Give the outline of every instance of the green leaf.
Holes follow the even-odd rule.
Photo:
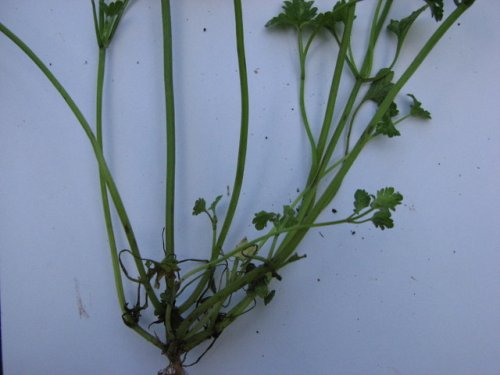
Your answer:
[[[119,0],[117,0],[106,5],[104,2],[103,6],[104,4],[104,10],[105,14],[109,17],[113,17],[117,15],[122,11],[124,5],[123,1]]]
[[[379,105],[383,102],[387,95],[394,85],[395,84],[391,82],[394,76],[394,72],[387,68],[383,68],[378,72],[369,88],[365,94],[364,101],[372,101]]]
[[[284,227],[282,228],[287,228],[297,224],[298,222],[296,215],[296,211],[290,206],[289,205],[285,205],[284,207],[283,205],[283,214],[279,221],[280,226]]]
[[[255,255],[258,249],[258,246],[256,245],[249,244],[248,243],[248,241],[246,237],[245,237],[238,243],[237,247],[248,244],[249,246],[243,249],[238,253],[235,256],[235,257],[243,260],[247,260]]]
[[[354,213],[358,213],[363,209],[369,206],[372,198],[371,197],[366,191],[362,189],[357,189],[354,195],[355,200],[354,201]]]
[[[383,116],[382,120],[377,123],[375,127],[374,137],[375,136],[380,135],[384,135],[390,138],[394,137],[395,136],[400,136],[400,132],[399,131],[395,126],[390,116],[389,112]]]
[[[265,228],[267,226],[268,222],[271,222],[276,223],[279,219],[280,215],[272,212],[260,211],[254,215],[252,222],[257,230],[261,230]]]
[[[413,102],[410,108],[410,115],[414,117],[425,119],[431,119],[431,115],[430,112],[426,110],[422,107],[422,103],[415,98],[415,96],[411,94],[407,94],[412,100]]]
[[[394,187],[387,187],[377,191],[377,193],[374,199],[371,204],[371,207],[375,209],[383,209],[388,211],[390,210],[394,211],[397,205],[401,204],[403,197],[400,193],[395,191]]]
[[[397,116],[399,114],[399,110],[396,103],[394,102],[393,101],[390,105],[387,113],[391,118]]]
[[[387,28],[389,31],[393,32],[396,36],[398,41],[397,50],[397,56],[400,50],[409,31],[411,27],[414,22],[418,17],[428,6],[424,6],[413,12],[407,17],[400,20],[391,20]]]
[[[437,21],[441,21],[443,17],[444,9],[444,1],[442,0],[424,0],[428,5],[430,8],[432,15],[436,20]]]
[[[468,6],[472,5],[475,1],[476,0],[454,0],[454,4],[455,3],[457,7],[460,6]]]
[[[273,298],[275,294],[275,290],[273,290],[269,292],[264,298],[264,305],[268,305],[271,301]]]
[[[319,14],[314,21],[318,26],[322,26],[329,30],[330,32],[335,33],[335,28],[338,23],[343,23],[344,25],[347,23],[349,15],[349,7],[352,6],[360,0],[348,2],[347,4],[345,0],[339,0],[334,6],[331,11],[329,11]]]
[[[210,210],[213,212],[215,212],[216,207],[219,202],[222,198],[224,196],[220,195],[216,197],[209,207],[209,211]]]
[[[285,265],[287,265],[289,264],[305,258],[308,256],[306,254],[302,255],[299,255],[296,253],[289,257],[285,263]]]
[[[296,0],[292,0],[290,1],[284,1],[284,5],[282,6],[283,12],[266,23],[265,27],[271,27],[275,26],[282,27],[289,27],[291,26],[300,29],[313,21],[317,13],[317,8],[313,7],[314,1]]]
[[[205,199],[202,198],[198,198],[200,199],[197,199],[194,205],[192,214],[195,216],[200,214],[206,212],[206,203]]]
[[[379,210],[381,211],[378,211],[372,216],[371,220],[375,226],[375,227],[379,228],[383,230],[387,228],[392,228],[394,227],[394,223],[391,217],[391,214],[389,210]]]

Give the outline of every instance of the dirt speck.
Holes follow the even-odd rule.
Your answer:
[[[82,318],[88,319],[90,317],[84,306],[80,291],[78,280],[75,277],[74,281],[77,304],[78,309],[79,317]]]

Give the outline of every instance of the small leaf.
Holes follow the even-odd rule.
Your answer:
[[[299,255],[296,253],[294,254],[288,258],[285,264],[287,265],[289,264],[305,258],[308,256],[306,254],[302,255]]]
[[[244,260],[246,260],[253,256],[257,251],[259,246],[255,245],[250,245],[249,243],[248,247],[246,247],[236,254],[235,257]],[[238,243],[237,247],[239,247],[243,245],[248,244],[248,241],[246,237],[245,237]]]
[[[401,135],[398,129],[395,127],[389,114],[385,113],[387,114],[383,116],[383,119],[376,124],[375,129],[374,136],[380,135],[384,135],[390,138]]]
[[[296,211],[290,206],[286,204],[283,208],[283,215],[279,221],[280,226],[284,227],[282,228],[287,228],[297,224],[298,222],[296,215]]]
[[[275,290],[273,290],[269,292],[264,298],[264,305],[268,305],[271,301],[273,298],[275,294]]]
[[[266,27],[278,26],[279,27],[287,27],[291,26],[296,28],[301,29],[312,21],[316,16],[317,12],[317,8],[313,7],[314,1],[294,0],[289,1],[287,0],[282,7],[283,12],[266,23]]]
[[[197,199],[194,205],[192,214],[195,216],[200,214],[206,212],[206,204],[205,199],[201,198]]]
[[[118,15],[118,13],[122,11],[124,5],[123,1],[119,0],[118,0],[107,4],[109,5],[104,4],[104,11],[106,15],[106,16],[111,17]]]
[[[397,36],[398,44],[397,48],[399,52],[409,31],[411,27],[420,14],[428,7],[424,6],[413,12],[407,17],[400,20],[391,20],[387,28],[387,29],[392,32]]]
[[[356,1],[357,2],[361,0],[353,1],[348,3],[344,0],[339,0],[334,6],[331,11],[328,11],[320,14],[319,13],[314,22],[318,25],[324,27],[333,33],[335,33],[335,28],[338,23],[343,23],[344,25],[347,23],[349,15],[349,7],[355,5]]]
[[[379,105],[383,102],[387,95],[394,85],[395,84],[391,82],[394,76],[394,72],[387,68],[383,68],[378,72],[373,81],[371,85],[365,95],[364,101],[372,101]]]
[[[393,101],[390,105],[387,113],[391,118],[397,116],[399,114],[399,110],[396,103],[394,102]]]
[[[442,0],[424,0],[428,5],[430,8],[432,15],[432,17],[434,17],[436,21],[441,21],[443,17],[444,9],[444,1]]]
[[[413,102],[410,108],[410,115],[418,118],[427,119],[431,119],[431,115],[429,111],[425,110],[422,106],[422,103],[416,99],[414,95],[410,94],[407,95],[412,99]]]
[[[211,204],[209,208],[209,211],[210,209],[213,213],[215,210],[217,205],[223,196],[222,195],[218,195],[220,196],[217,196]]]
[[[354,195],[355,200],[354,201],[354,213],[358,213],[363,209],[369,206],[372,198],[371,197],[365,190],[360,189],[356,190],[356,191]]]
[[[401,204],[403,197],[400,193],[395,191],[394,187],[387,187],[377,191],[375,198],[371,204],[371,207],[375,209],[381,209],[390,210],[394,211],[397,205]]]
[[[387,228],[392,228],[394,227],[394,223],[391,217],[391,214],[389,210],[379,210],[381,211],[378,211],[372,216],[371,220],[375,226],[375,227],[379,228],[383,230]]]
[[[277,214],[272,212],[260,211],[254,215],[252,222],[257,230],[261,230],[265,228],[267,226],[268,222],[271,222],[276,223],[280,216]]]
[[[253,291],[258,296],[264,299],[265,299],[269,292],[268,288],[267,283],[264,282],[260,282],[254,286]]]

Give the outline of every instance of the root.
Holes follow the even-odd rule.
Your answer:
[[[170,363],[168,367],[158,372],[158,375],[188,375],[187,373],[180,362],[176,363]]]

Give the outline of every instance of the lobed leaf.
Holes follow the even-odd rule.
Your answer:
[[[388,68],[383,68],[378,72],[369,88],[365,94],[364,101],[372,101],[380,105],[394,85],[395,84],[391,82],[394,76],[394,72]]]
[[[314,20],[317,14],[317,8],[313,7],[314,1],[294,0],[290,1],[286,0],[282,8],[283,12],[266,23],[265,27],[271,27],[275,26],[280,27],[294,27],[298,29],[301,29]]]
[[[441,21],[443,17],[444,11],[444,1],[442,0],[424,0],[428,5],[431,11],[433,19],[434,17],[436,21]]]
[[[410,111],[410,115],[414,117],[425,119],[431,119],[431,115],[430,112],[424,109],[421,102],[417,100],[413,94],[406,94],[412,99],[413,103],[411,104]]]
[[[390,115],[390,111],[389,110],[383,117],[381,121],[380,121],[376,124],[375,129],[374,136],[380,135],[384,135],[390,138],[401,135],[399,131],[395,126]]]
[[[369,206],[372,199],[371,195],[369,193],[362,189],[357,189],[354,195],[354,199],[355,199],[353,203],[354,205],[354,213],[358,213],[363,209]]]
[[[117,15],[122,11],[124,4],[122,0],[117,0],[108,4],[103,3],[105,15],[109,17],[113,17]]]
[[[387,29],[392,32],[397,36],[398,44],[397,48],[399,52],[409,31],[411,27],[420,14],[428,7],[424,6],[413,12],[407,17],[400,20],[391,20],[387,28]]]
[[[209,211],[210,210],[213,212],[215,212],[216,207],[219,202],[222,198],[222,195],[220,195],[216,197],[209,207]]]
[[[279,220],[280,215],[272,212],[260,211],[254,215],[252,222],[257,230],[261,230],[265,228],[267,226],[268,222],[272,222],[274,223],[278,221],[276,220]]]
[[[195,216],[200,214],[206,212],[206,203],[205,199],[201,198],[200,198],[196,200],[194,205],[192,215],[194,215]]]
[[[400,193],[395,191],[394,187],[387,187],[377,191],[377,193],[374,199],[371,204],[371,207],[375,209],[381,209],[390,210],[394,211],[397,205],[401,204],[403,197]]]
[[[378,211],[372,216],[371,220],[375,226],[375,227],[379,228],[383,230],[387,228],[392,228],[394,227],[394,223],[391,217],[391,214],[389,210],[379,210],[381,211]]]

